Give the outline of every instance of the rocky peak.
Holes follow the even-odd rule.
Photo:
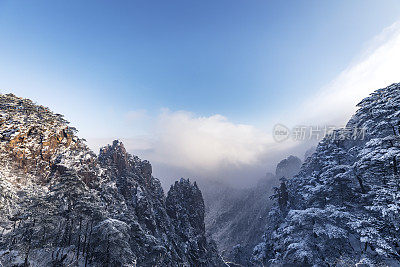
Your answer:
[[[290,155],[289,157],[279,162],[276,168],[276,177],[279,179],[283,177],[288,178],[290,178],[298,173],[301,167],[302,163],[302,162],[298,157]]]
[[[168,196],[168,209],[166,205],[166,199],[159,180],[153,177],[150,163],[128,153],[119,140],[101,149],[98,157],[86,146],[84,140],[77,137],[76,132],[60,114],[55,114],[47,108],[35,104],[29,100],[10,95],[0,95],[0,266],[179,266],[223,266],[223,262],[213,244],[207,242],[204,232],[204,204],[201,193],[196,184],[192,185],[188,180],[182,180],[175,185]]]
[[[192,184],[189,179],[185,179],[181,178],[179,182],[177,181],[171,187],[168,193],[166,200],[167,213],[173,220],[178,221],[180,225],[188,229],[191,228],[194,232],[190,234],[196,235],[200,234],[204,235],[205,231],[204,220],[204,215],[205,209],[204,202],[201,191],[199,189],[196,183]]]
[[[131,165],[130,162],[132,161],[132,157],[127,153],[125,148],[121,141],[115,140],[114,140],[112,144],[113,145],[108,145],[100,149],[100,152],[98,157],[99,161],[102,165],[113,166],[118,170],[121,172],[125,171],[129,171],[131,169]]]
[[[113,175],[120,177],[135,176],[138,182],[142,182],[147,185],[151,184],[152,176],[152,167],[150,163],[146,160],[140,160],[137,156],[133,156],[127,152],[122,142],[118,140],[114,140],[112,145],[106,146],[100,149],[98,159],[102,167],[111,169],[116,173]]]
[[[185,243],[184,250],[187,251],[187,255],[190,266],[228,266],[219,258],[211,259],[217,250],[216,245],[213,241],[207,242],[205,235],[205,223],[204,225],[205,208],[204,201],[200,190],[195,182],[192,184],[189,179],[181,179],[171,186],[166,198],[166,211],[171,220],[180,239]]]

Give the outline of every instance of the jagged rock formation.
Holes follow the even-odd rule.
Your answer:
[[[122,144],[117,141],[101,149],[98,157],[85,145],[84,140],[76,137],[76,130],[68,125],[61,115],[53,113],[44,107],[36,105],[29,100],[16,97],[12,95],[0,95],[0,266],[220,266],[224,266],[213,243],[206,240],[204,232],[204,206],[201,193],[196,186],[184,179],[175,184],[166,198],[159,181],[153,177],[150,163],[128,154]],[[180,194],[186,195],[183,199]]]
[[[277,265],[316,266],[386,266],[400,266],[400,234],[399,229],[400,215],[400,179],[398,167],[400,148],[400,84],[394,84],[386,88],[377,90],[358,104],[359,109],[348,123],[345,129],[339,129],[320,142],[315,153],[307,159],[298,175],[286,181],[282,181],[282,185],[276,194],[277,202],[269,214],[273,222],[264,236],[264,240],[255,250],[255,258],[264,264],[273,263]]]
[[[210,237],[216,241],[219,249],[224,258],[234,266],[233,263],[243,266],[253,266],[251,260],[253,249],[258,243],[262,241],[262,235],[265,231],[270,219],[269,220],[268,214],[273,202],[270,197],[273,193],[273,187],[279,184],[279,179],[283,177],[290,178],[297,174],[301,166],[301,160],[294,156],[290,156],[277,164],[275,175],[269,173],[265,178],[260,180],[254,187],[247,189],[239,189],[230,187],[224,184],[214,182],[208,185],[204,185],[205,198],[207,205],[206,217],[207,233]]]
[[[292,155],[285,159],[284,159],[278,163],[276,167],[275,176],[277,179],[286,178],[290,178],[297,174],[301,167],[302,163],[302,161],[297,157]]]
[[[167,213],[173,222],[179,230],[178,233],[179,237],[185,242],[182,248],[185,250],[190,258],[191,266],[209,266],[213,265],[213,262],[217,262],[217,259],[214,259],[217,251],[216,245],[213,241],[208,245],[205,235],[205,225],[204,221],[205,211],[205,206],[202,194],[197,185],[196,182],[192,185],[189,180],[182,179],[171,186],[166,199],[166,207]]]

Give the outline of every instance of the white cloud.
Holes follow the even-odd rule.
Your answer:
[[[317,94],[301,105],[301,110],[295,113],[299,115],[295,117],[296,123],[302,122],[318,124],[321,123],[331,123],[343,125],[356,110],[356,104],[366,97],[372,92],[377,89],[385,87],[393,83],[400,82],[400,22],[396,22],[374,38],[360,55],[356,61],[351,64],[331,82],[326,86]]]
[[[183,111],[173,112],[169,111],[165,111],[159,116],[157,128],[157,133],[158,139],[154,145],[154,158],[160,162],[186,168],[201,168],[207,170],[215,169],[224,164],[239,166],[245,164],[255,164],[259,159],[260,154],[265,152],[272,139],[269,135],[258,130],[254,127],[250,125],[232,123],[226,118],[218,114],[208,117],[197,117],[193,114]]]
[[[301,155],[307,144],[295,142],[276,143],[271,136],[271,132],[265,132],[251,125],[234,123],[227,118],[218,114],[207,117],[197,116],[189,112],[164,110],[157,118],[148,118],[156,126],[146,135],[141,137],[121,139],[126,143],[128,150],[152,162],[155,167],[156,175],[172,180],[184,175],[190,175],[196,177],[213,177],[223,179],[233,179],[245,181],[262,177],[267,169],[271,170],[278,161],[289,154]],[[385,87],[395,82],[400,82],[400,23],[396,23],[386,29],[370,43],[360,56],[332,81],[323,88],[316,94],[310,96],[308,101],[300,105],[301,109],[292,111],[292,115],[286,122],[292,125],[305,123],[309,125],[335,124],[340,126],[347,122],[356,109],[355,105],[375,89]],[[133,111],[127,114],[127,118],[136,119],[146,115],[146,111]],[[272,132],[273,125],[269,125]]]
[[[156,119],[152,137],[146,136],[139,138],[122,139],[128,150],[153,162],[155,174],[163,179],[164,183],[168,184],[181,176],[186,176],[199,179],[204,178],[214,178],[224,180],[230,180],[237,184],[261,178],[265,175],[266,169],[276,164],[275,158],[280,159],[284,157],[288,146],[293,146],[293,141],[282,144],[275,143],[270,132],[262,131],[251,125],[233,123],[223,116],[218,114],[207,117],[201,116],[185,111],[177,111],[163,110]]]

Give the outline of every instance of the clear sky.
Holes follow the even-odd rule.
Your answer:
[[[102,141],[107,142],[113,138],[125,138],[132,151],[165,167],[171,164],[162,160],[163,156],[178,161],[190,154],[208,154],[219,155],[217,161],[227,165],[250,164],[255,156],[250,153],[246,160],[231,159],[233,154],[247,154],[246,146],[258,151],[262,145],[254,141],[282,115],[289,112],[333,81],[365,52],[372,40],[400,18],[400,1],[381,1],[355,0],[333,1],[259,1],[255,0],[171,1],[0,1],[0,91],[13,92],[19,96],[30,98],[66,116],[96,150]],[[175,149],[176,142],[169,139],[177,135],[173,129],[192,134],[178,139],[188,143],[176,156],[167,152]],[[186,170],[193,166],[203,170],[209,168],[196,161],[205,161],[203,156],[187,162]],[[202,143],[213,144],[199,153],[199,147],[192,147],[194,142],[203,148]],[[226,143],[225,137],[234,131],[230,139],[235,145]],[[163,151],[156,151],[155,144],[166,147]],[[205,132],[208,138],[195,139]],[[220,135],[213,137],[215,130]],[[178,175],[178,171],[169,175]]]

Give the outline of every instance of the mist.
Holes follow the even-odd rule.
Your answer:
[[[318,139],[307,139],[296,141],[290,138],[283,142],[276,142],[273,137],[273,130],[274,124],[261,126],[235,122],[223,115],[217,114],[204,117],[186,110],[176,111],[165,108],[159,111],[157,115],[151,115],[145,110],[133,110],[122,116],[127,123],[138,126],[145,125],[143,134],[130,137],[124,135],[105,138],[88,138],[88,144],[96,152],[99,148],[117,138],[123,141],[128,151],[152,162],[154,175],[162,181],[164,187],[168,187],[172,182],[181,177],[190,178],[194,180],[218,180],[234,186],[248,187],[253,185],[268,172],[273,172],[277,162],[290,155],[295,155],[302,159],[306,150],[318,143]],[[364,45],[364,48],[335,79],[329,82],[316,93],[308,96],[305,101],[276,117],[276,122],[273,118],[269,120],[285,125],[289,130],[298,125],[312,127],[328,125],[339,128],[343,127],[352,114],[356,109],[355,103],[360,101],[376,88],[380,88],[397,81],[400,74],[400,70],[394,66],[400,61],[400,23],[396,22]]]

